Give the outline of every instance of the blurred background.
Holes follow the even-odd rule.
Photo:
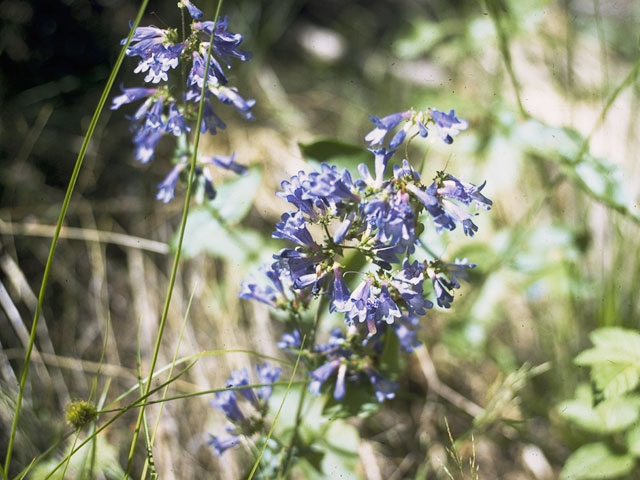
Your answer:
[[[480,232],[472,241],[456,231],[433,240],[433,249],[448,258],[467,257],[479,266],[450,311],[432,311],[423,320],[423,355],[406,356],[400,395],[371,417],[355,419],[342,428],[356,439],[333,456],[325,477],[312,469],[294,471],[293,478],[450,478],[443,464],[458,478],[445,418],[464,464],[474,457],[482,479],[555,479],[570,453],[599,435],[577,427],[557,409],[588,376],[572,359],[589,345],[588,333],[601,326],[639,327],[640,239],[638,141],[640,3],[632,0],[351,1],[239,0],[222,5],[233,32],[241,32],[253,61],[233,66],[231,81],[245,97],[257,99],[254,122],[244,122],[231,108],[219,110],[229,128],[214,137],[203,137],[203,148],[212,154],[238,153],[238,161],[253,167],[247,178],[215,177],[220,192],[213,209],[234,205],[222,224],[198,206],[190,223],[159,365],[169,365],[180,336],[179,357],[215,350],[242,348],[283,358],[274,345],[284,328],[263,306],[237,299],[240,282],[282,245],[269,236],[286,205],[273,195],[281,180],[314,163],[331,158],[345,167],[358,164],[364,135],[373,127],[368,118],[413,108],[455,109],[471,126],[449,147],[433,137],[412,143],[408,157],[417,165],[426,152],[425,177],[443,169],[476,185],[486,180],[485,194],[495,202],[492,211],[479,217]],[[170,145],[161,143],[152,164],[142,165],[135,161],[127,111],[104,110],[79,178],[53,266],[15,450],[15,474],[66,432],[63,410],[70,399],[87,398],[97,377],[97,392],[109,401],[136,383],[137,349],[145,364],[152,350],[171,265],[171,244],[180,219],[184,184],[168,206],[155,200],[156,187],[170,169]],[[81,142],[139,3],[121,0],[0,0],[0,452],[4,449],[28,332],[55,222]],[[239,448],[216,459],[207,445],[208,435],[224,428],[222,416],[209,406],[210,395],[165,404],[154,451],[156,467],[163,478],[240,478],[250,462],[248,453]],[[222,386],[231,369],[252,364],[247,354],[209,354],[173,387],[185,394]],[[99,442],[99,478],[117,478],[127,455],[135,413],[110,426]],[[174,26],[181,21],[175,1],[152,0],[141,25]],[[116,84],[141,86],[134,59],[125,59]],[[63,444],[43,464],[55,465],[69,445]],[[199,3],[207,19],[214,16],[215,2]],[[627,478],[640,478],[638,467]]]

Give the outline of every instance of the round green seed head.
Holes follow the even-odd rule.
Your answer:
[[[86,401],[73,401],[67,406],[66,413],[66,419],[68,423],[76,429],[81,429],[97,417],[97,410],[94,404]]]

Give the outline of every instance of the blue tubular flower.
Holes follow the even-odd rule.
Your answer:
[[[248,170],[246,166],[239,164],[235,161],[236,159],[236,154],[234,151],[231,156],[223,156],[219,155],[210,157],[210,161],[214,164],[224,169],[232,171],[237,174],[242,175],[246,174]]]
[[[225,123],[219,118],[211,106],[210,102],[206,101],[203,107],[203,115],[201,127],[201,133],[205,133],[207,132],[214,136],[217,132],[217,129],[225,129],[226,127]]]
[[[279,349],[286,350],[290,350],[299,349],[301,345],[301,335],[299,330],[295,329],[290,333],[284,333],[281,338],[281,340],[276,344]]]
[[[305,177],[302,183],[307,198],[325,203],[328,202],[359,201],[360,197],[354,192],[354,185],[350,173],[346,169],[340,172],[337,167],[322,163],[320,171],[313,171]]]
[[[330,312],[344,312],[348,301],[350,297],[349,291],[343,279],[341,270],[338,266],[333,268],[334,277],[331,301],[329,308]]]
[[[398,387],[398,384],[384,377],[374,370],[368,368],[366,372],[373,387],[377,401],[381,403],[387,400],[395,398],[395,391]]]
[[[235,391],[224,390],[224,391],[216,392],[216,397],[212,402],[213,406],[223,411],[226,416],[231,422],[238,423],[242,423],[246,421],[246,419],[239,407],[237,403],[237,399]]]
[[[461,131],[468,129],[468,122],[455,116],[455,112],[452,108],[448,114],[435,109],[431,109],[429,111],[441,137],[445,143],[450,144],[453,142],[453,138]]]
[[[180,173],[188,164],[184,162],[181,162],[174,167],[163,181],[163,182],[158,185],[158,192],[155,199],[162,201],[164,203],[169,203],[174,197],[175,186],[176,186]]]
[[[406,304],[409,314],[420,316],[426,313],[425,309],[429,309],[433,307],[433,303],[424,298],[423,288],[424,274],[424,265],[415,260],[412,264],[407,258],[403,262],[402,268],[392,280],[391,284],[401,296]]]
[[[213,52],[219,57],[230,67],[230,62],[231,58],[236,58],[242,61],[248,61],[251,57],[250,52],[244,51],[238,48],[243,40],[243,36],[238,33],[232,33],[228,31],[228,17],[226,16],[217,22],[214,38]],[[210,37],[214,24],[213,21],[196,22],[191,26],[196,30],[202,31],[208,37]]]
[[[310,247],[315,250],[319,250],[319,246],[316,244],[306,226],[304,216],[299,212],[292,213],[284,213],[281,217],[282,221],[276,224],[276,228],[271,237],[276,238],[285,239],[302,246]]]
[[[351,351],[340,348],[344,345],[346,339],[345,335],[340,328],[335,327],[331,330],[329,338],[327,344],[319,344],[314,347],[314,350],[321,353],[337,355],[339,357],[346,357],[350,355]]]
[[[193,59],[192,66],[187,78],[187,85],[189,89],[185,95],[185,100],[190,101],[199,102],[201,94],[204,88],[206,98],[210,97],[211,93],[211,89],[227,83],[228,81],[220,66],[213,56],[210,56],[210,66],[207,81],[204,80],[205,68],[205,62],[208,52],[203,47],[204,43],[200,45],[202,53],[195,51],[192,54]]]
[[[454,264],[446,264],[440,261],[432,262],[426,270],[427,274],[432,281],[438,305],[444,308],[450,308],[453,299],[452,291],[460,287],[459,279],[466,279],[467,270],[475,267],[475,264],[469,264],[466,259],[460,260],[456,259]]]
[[[233,105],[241,114],[245,119],[250,120],[254,119],[250,109],[255,105],[256,101],[252,99],[246,100],[240,95],[238,93],[236,87],[219,87],[213,90],[214,95],[223,103]]]
[[[227,433],[220,436],[216,436],[210,435],[210,439],[208,443],[213,449],[213,455],[220,456],[227,450],[238,445],[240,441],[240,437],[232,434]]]
[[[422,122],[418,120],[417,122],[418,128],[419,129],[418,132],[421,137],[426,138],[428,135],[428,131],[426,127]]]
[[[316,395],[319,394],[323,383],[328,379],[341,364],[341,359],[333,359],[311,372],[310,375],[313,379],[309,385],[309,390],[311,393]]]
[[[123,88],[121,85],[122,94],[113,98],[111,107],[109,108],[112,110],[116,110],[120,108],[120,106],[140,100],[140,99],[149,97],[153,95],[157,92],[157,88]]]
[[[164,107],[164,103],[162,98],[158,98],[153,104],[148,112],[146,116],[145,126],[149,128],[156,129],[164,129],[165,127],[162,118]]]
[[[144,82],[157,83],[168,80],[167,71],[177,67],[181,53],[184,49],[185,45],[181,43],[175,44],[171,43],[168,39],[175,33],[170,30],[164,30],[153,26],[147,27],[138,27],[134,33],[130,44],[126,52],[126,56],[140,56],[141,60],[133,73],[147,72]],[[125,38],[120,42],[123,46],[126,42]]]
[[[275,383],[279,379],[282,372],[281,368],[276,368],[264,363],[265,364],[255,365],[260,383],[267,384]],[[266,385],[257,388],[257,398],[265,405],[272,393],[273,387],[270,385]]]
[[[389,160],[394,154],[393,150],[388,151],[383,148],[382,149],[372,150],[371,151],[375,156],[374,162],[375,168],[375,179],[372,177],[365,163],[358,165],[358,169],[364,183],[373,188],[378,190],[382,187],[383,183],[386,166]]]
[[[394,319],[401,317],[402,314],[396,303],[392,299],[388,289],[387,285],[381,285],[380,294],[375,299],[375,312],[374,317],[376,322],[384,321],[388,324],[394,323]]]
[[[309,198],[307,190],[303,185],[307,178],[306,172],[301,171],[296,175],[292,176],[289,180],[285,180],[281,182],[282,191],[276,192],[276,196],[283,199],[292,204],[302,212],[310,216],[313,221],[318,217],[315,212],[313,199]]]
[[[339,244],[343,241],[346,235],[349,231],[352,225],[356,218],[356,213],[352,212],[344,219],[336,229],[333,235],[333,243]]]
[[[420,328],[419,319],[414,316],[404,316],[394,323],[396,335],[399,341],[401,348],[408,353],[412,353],[416,347],[422,343],[417,338],[416,330]]]
[[[285,273],[278,263],[274,263],[268,268],[261,269],[262,273],[270,280],[271,284],[267,284],[264,282],[258,283],[254,281],[246,281],[242,282],[239,297],[243,299],[251,299],[259,301],[272,307],[276,308],[279,301],[285,299],[282,280]]]
[[[234,387],[240,387],[249,385],[249,376],[247,371],[244,367],[243,369],[237,370],[232,371],[229,379],[227,380],[226,385],[227,388]],[[258,400],[253,390],[249,388],[239,389],[239,393],[256,406],[258,405]]]
[[[370,293],[370,288],[373,281],[371,278],[367,278],[358,285],[351,294],[344,306],[344,310],[347,314],[346,315],[345,320],[348,325],[354,325],[356,321],[361,323],[368,319],[368,304]]]
[[[334,397],[337,401],[343,399],[346,393],[345,377],[347,372],[347,365],[343,363],[339,365],[336,381],[336,385],[334,391]]]
[[[198,8],[189,0],[180,0],[180,2],[183,6],[187,8],[190,15],[193,19],[198,20],[202,18],[203,14],[203,12]]]
[[[388,115],[381,119],[370,115],[369,118],[374,124],[376,128],[370,131],[365,137],[365,141],[369,142],[371,146],[379,145],[383,143],[385,138],[391,129],[392,130],[403,121],[409,119],[413,113],[411,110],[404,112],[400,112]],[[404,135],[403,138],[398,142],[395,137],[393,143],[397,142],[396,147],[404,140]],[[390,146],[391,149],[396,148]]]
[[[133,140],[136,146],[136,154],[135,152],[136,159],[143,163],[147,163],[153,158],[156,146],[163,134],[161,130],[146,128],[148,127],[142,127],[135,136]]]
[[[466,205],[472,204],[478,207],[489,211],[493,202],[480,193],[487,181],[482,183],[479,187],[472,184],[463,182],[452,175],[447,174],[443,176],[438,185],[437,194],[443,196],[456,200]]]
[[[309,256],[296,250],[286,249],[282,249],[278,254],[274,256],[282,268],[287,268],[291,279],[293,288],[298,290],[306,287],[310,285],[314,285],[313,291],[317,289],[319,280],[323,278],[326,272],[318,268],[318,264],[322,259],[322,257],[313,255]]]
[[[191,131],[191,127],[186,122],[183,114],[179,110],[175,103],[176,102],[171,102],[169,108],[169,114],[166,126],[166,130],[172,133],[175,137],[179,136],[183,133],[187,133]]]
[[[421,177],[419,173],[415,171],[408,161],[409,160],[403,159],[402,165],[394,165],[393,172],[395,179],[400,179],[404,178],[413,181],[419,181]]]

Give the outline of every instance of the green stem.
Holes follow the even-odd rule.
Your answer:
[[[126,42],[122,48],[105,86],[84,138],[69,181],[52,240],[44,270],[43,276],[32,324],[29,341],[26,350],[22,373],[19,382],[19,387],[9,437],[2,475],[5,480],[9,480],[9,472],[13,448],[29,369],[30,359],[34,345],[37,326],[40,317],[54,255],[61,230],[75,186],[82,165],[91,139],[118,72],[122,64],[135,30],[139,24],[149,0],[143,0]]]
[[[149,454],[148,454],[143,467],[141,478],[146,478],[146,473],[148,468],[152,468],[152,476],[155,469],[154,465],[149,462],[152,460],[152,450],[156,435],[160,422],[164,403],[161,403],[159,411],[154,425],[153,432],[149,441],[148,448]],[[184,318],[174,352],[174,354],[168,376],[171,377],[178,355],[184,332],[191,308],[195,291],[194,289],[191,294]],[[167,386],[164,390],[161,399],[166,399],[169,387]]]
[[[145,394],[150,391],[151,382],[157,361],[168,314],[179,263],[189,209],[200,137],[205,97],[205,90],[208,84],[208,78],[212,48],[214,41],[215,30],[223,0],[219,0],[210,37],[204,73],[205,82],[201,91],[194,137],[193,151],[191,157],[187,189],[184,202],[178,240],[175,253],[166,297],[151,362],[148,380],[145,386]],[[127,464],[123,479],[127,478],[130,471],[145,411],[145,404],[140,409],[136,423],[128,457]]]
[[[276,424],[285,402],[294,380],[300,360],[306,338],[306,334],[302,339],[300,348],[293,371],[289,380],[287,388],[273,422],[265,439],[258,457],[255,462],[251,471],[248,477],[248,480],[252,479],[259,465],[268,443],[275,429]]]
[[[516,76],[511,57],[507,32],[504,28],[500,19],[501,15],[500,9],[501,5],[495,0],[486,0],[486,5],[493,23],[498,35],[499,46],[509,78],[513,86],[519,110],[521,114],[524,118],[528,118],[531,116],[525,110],[521,99],[520,86]]]
[[[282,467],[279,472],[278,478],[282,478],[285,474],[290,464],[293,453],[293,449],[298,437],[299,428],[302,420],[302,412],[307,390],[306,388],[301,391],[297,407],[294,428],[291,440],[288,446],[286,456],[283,462]],[[322,313],[327,301],[327,295],[321,296],[317,311],[315,316],[313,329],[311,333],[311,345],[310,349],[312,350],[315,344],[315,340]],[[299,353],[299,359],[302,352],[302,344]]]

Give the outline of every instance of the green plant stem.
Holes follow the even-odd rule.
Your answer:
[[[524,118],[529,118],[530,116],[525,109],[521,99],[520,84],[517,79],[513,65],[509,45],[508,36],[500,18],[502,14],[500,11],[501,6],[497,0],[486,0],[486,5],[497,33],[499,46],[509,78],[513,86],[519,111]]]
[[[38,322],[41,313],[53,259],[62,227],[75,186],[80,171],[91,139],[118,72],[122,64],[128,47],[135,31],[140,22],[149,0],[143,0],[126,42],[122,48],[105,86],[84,138],[69,181],[58,219],[45,266],[37,303],[33,318],[29,341],[27,347],[22,371],[19,382],[19,386],[3,469],[2,473],[5,480],[9,480],[9,472],[14,442],[28,374],[31,355],[33,350]]]
[[[306,338],[306,334],[302,339],[300,348],[288,385],[278,410],[274,418],[274,420],[265,439],[259,454],[248,477],[248,480],[252,479],[259,465],[268,443],[275,429],[276,424],[294,380],[300,360]]]
[[[291,440],[288,446],[286,456],[284,459],[281,470],[279,473],[278,478],[282,478],[285,474],[290,463],[293,453],[293,449],[298,437],[298,433],[302,418],[302,411],[306,395],[307,389],[303,389],[301,392],[296,412],[294,428]],[[315,340],[321,317],[322,311],[326,305],[327,301],[327,296],[321,296],[319,304],[315,316],[313,329],[311,333],[311,349],[315,344]],[[299,357],[302,352],[302,344],[299,351]]]
[[[146,472],[150,467],[153,475],[154,466],[151,462],[152,458],[152,449],[154,444],[162,413],[164,403],[161,403],[159,411],[156,419],[151,437],[149,441],[148,450],[150,452],[145,461],[142,472],[141,478],[146,478]],[[189,299],[184,318],[174,352],[174,354],[168,376],[171,377],[175,366],[187,321],[192,304],[195,291],[194,289]],[[161,399],[166,400],[169,385],[163,391]],[[182,8],[183,16],[184,18],[184,13]]]
[[[219,0],[214,20],[214,27],[211,32],[204,73],[204,82],[200,98],[194,138],[193,150],[191,155],[187,189],[184,202],[178,240],[163,310],[156,339],[149,372],[148,380],[145,387],[145,394],[149,392],[167,319],[180,258],[189,209],[200,137],[205,97],[205,90],[208,84],[207,80],[209,71],[212,48],[214,42],[215,28],[223,1]],[[145,411],[145,404],[140,409],[136,423],[128,457],[127,464],[123,478],[126,480],[131,469],[135,451]]]
[[[609,110],[618,97],[621,92],[635,80],[640,72],[640,60],[638,60],[625,78],[614,89],[608,97],[606,102],[595,124],[588,135],[584,139],[574,162],[577,164],[589,149],[590,142],[593,136],[604,122],[608,114]]]
[[[46,476],[44,480],[51,478],[54,474],[67,460],[69,458],[76,453],[103,431],[130,410],[145,405],[140,403],[145,401],[149,397],[159,391],[179,378],[194,366],[196,362],[192,362],[174,376],[153,389],[152,389],[146,394],[137,398],[135,401],[119,410],[118,413],[106,422],[100,427],[96,429],[94,433],[90,435],[57,464],[57,466]],[[99,412],[103,413],[104,411]]]

